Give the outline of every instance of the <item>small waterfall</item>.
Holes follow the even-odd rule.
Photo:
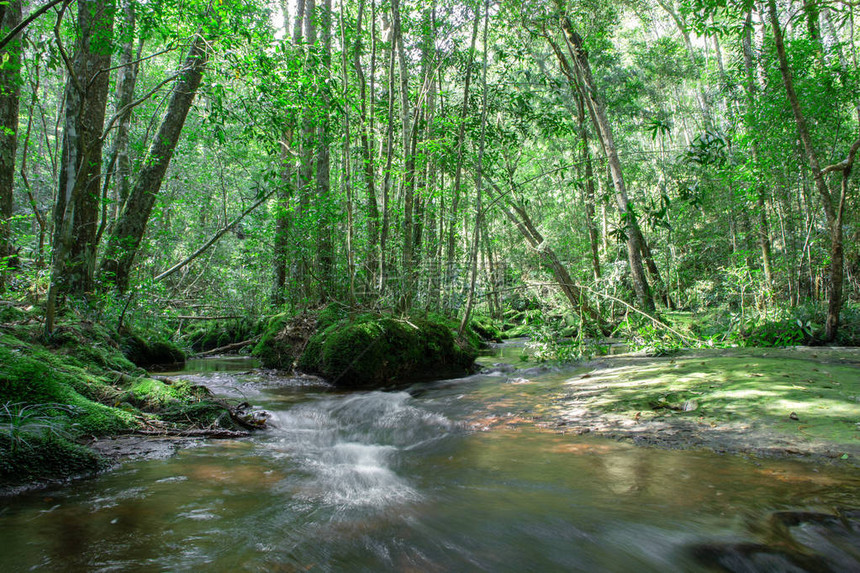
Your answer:
[[[455,429],[455,425],[444,416],[430,412],[415,405],[415,400],[406,392],[371,392],[335,397],[298,405],[287,411],[275,412],[273,438],[264,444],[278,457],[287,457],[305,473],[297,482],[294,478],[290,485],[299,497],[340,508],[363,506],[380,507],[417,500],[420,496],[408,479],[399,473],[405,455],[442,438]]]

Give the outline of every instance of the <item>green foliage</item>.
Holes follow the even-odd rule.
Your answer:
[[[48,436],[63,437],[68,437],[68,415],[75,413],[76,408],[63,404],[50,403],[42,404],[29,404],[6,402],[0,405],[0,435],[7,437],[13,453],[23,446],[29,447],[32,438],[44,438]]]
[[[201,352],[210,350],[250,339],[260,334],[267,325],[264,321],[258,321],[246,319],[224,321],[205,321],[187,330],[182,336],[182,341],[195,351]]]

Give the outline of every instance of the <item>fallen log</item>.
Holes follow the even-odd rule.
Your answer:
[[[230,344],[210,350],[195,354],[194,357],[201,357],[220,353],[236,351],[256,342],[258,337],[255,338],[235,343]]]
[[[134,430],[132,433],[136,435],[140,435],[158,437],[185,437],[226,439],[247,437],[252,434],[247,431],[220,429],[190,429],[182,430],[172,429],[144,430]]]

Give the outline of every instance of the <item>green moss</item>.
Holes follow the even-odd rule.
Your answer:
[[[311,356],[299,362],[318,365],[317,371],[336,385],[351,387],[375,387],[422,378],[442,376],[467,371],[477,354],[477,347],[465,340],[456,341],[450,326],[428,319],[402,319],[387,315],[363,315],[352,321],[344,319],[326,329],[308,345]]]
[[[271,317],[267,323],[260,340],[251,352],[252,356],[258,358],[264,366],[271,368],[279,368],[286,369],[291,367],[295,352],[291,341],[279,336],[292,317],[285,312]]]
[[[30,481],[65,478],[70,476],[91,473],[105,469],[109,465],[106,460],[88,448],[55,436],[34,439],[25,447],[13,448],[9,439],[0,433],[0,485],[7,486],[16,485]]]
[[[122,337],[120,345],[126,358],[136,365],[142,367],[180,363],[184,362],[186,357],[184,351],[173,342],[155,337],[146,338],[136,334],[128,334]]]
[[[161,419],[169,422],[189,424],[201,427],[217,427],[227,429],[240,429],[233,421],[226,407],[222,403],[204,400],[199,402],[183,404],[175,403],[164,409],[160,415]]]
[[[499,324],[493,319],[486,316],[477,315],[471,318],[469,326],[483,341],[490,342],[502,342],[502,331]]]
[[[717,422],[765,423],[769,427],[800,437],[826,439],[833,442],[856,445],[860,439],[860,401],[860,378],[857,367],[846,364],[820,363],[817,358],[825,349],[808,349],[764,350],[743,350],[743,355],[715,356],[659,360],[649,363],[598,371],[578,384],[601,389],[587,402],[586,407],[611,412],[632,418],[638,413],[643,417],[681,416]],[[687,401],[695,402],[695,407],[686,412],[678,409]]]
[[[62,357],[43,350],[20,346],[10,348],[4,345],[0,349],[0,403],[42,404],[53,403],[72,406],[77,413],[73,419],[78,433],[89,435],[103,435],[124,430],[133,426],[133,419],[128,413],[100,404],[98,399],[116,395],[116,391],[103,379],[91,375],[77,367],[63,362]]]

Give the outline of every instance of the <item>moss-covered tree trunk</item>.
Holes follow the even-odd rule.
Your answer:
[[[6,269],[13,254],[11,230],[11,220],[14,208],[13,189],[17,142],[21,77],[20,78],[21,47],[16,39],[0,52],[0,57],[5,60],[0,68],[0,292],[5,291]],[[21,23],[22,11],[20,0],[12,0],[6,7],[0,20],[0,37]]]
[[[208,60],[207,41],[198,35],[192,44],[180,74],[176,81],[166,112],[141,169],[136,183],[131,191],[118,220],[108,239],[105,256],[100,269],[102,280],[113,283],[120,292],[127,290],[133,263],[144,235],[151,211],[178,141],[188,113],[202,79],[203,73]]]

